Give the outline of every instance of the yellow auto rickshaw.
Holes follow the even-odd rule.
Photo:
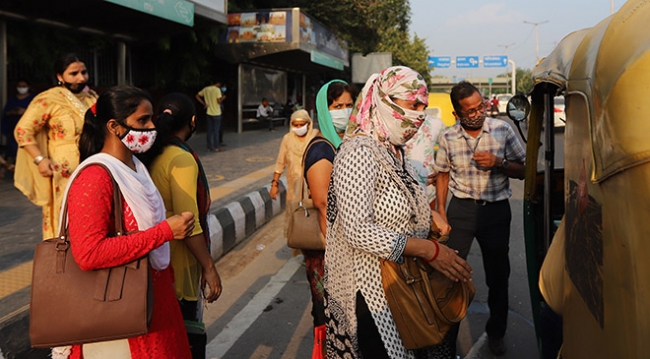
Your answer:
[[[431,92],[433,93],[429,93],[428,102],[428,106],[425,112],[432,117],[436,117],[442,120],[446,127],[452,126],[456,123],[456,119],[453,114],[453,108],[450,97],[449,93],[435,93]]]
[[[650,17],[650,8],[646,0],[630,0],[617,12],[593,27],[572,33],[559,43],[555,50],[533,69],[534,86],[529,109],[525,96],[516,96],[508,106],[508,116],[519,121],[525,118],[522,113],[529,113],[527,140],[527,171],[525,181],[524,225],[531,298],[540,348],[558,350],[562,358],[650,358],[650,130],[650,33],[646,30]],[[557,133],[553,132],[553,98],[558,95],[565,97],[566,122],[563,139],[564,151],[559,162],[555,153]],[[549,308],[561,318],[561,342],[557,345],[547,338],[545,308]]]

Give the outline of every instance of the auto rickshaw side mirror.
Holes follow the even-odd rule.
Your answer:
[[[516,122],[520,122],[526,119],[530,112],[530,104],[526,96],[521,94],[517,94],[510,99],[507,104],[506,109],[506,113],[509,118]]]

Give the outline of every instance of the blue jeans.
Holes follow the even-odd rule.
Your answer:
[[[219,140],[219,133],[221,125],[221,121],[222,117],[221,115],[215,116],[206,115],[207,127],[206,139],[207,141],[207,149],[212,150],[219,149],[220,145]]]

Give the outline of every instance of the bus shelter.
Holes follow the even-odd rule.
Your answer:
[[[245,121],[252,116],[261,99],[266,98],[270,103],[285,104],[289,98],[302,100],[302,106],[305,106],[307,77],[318,76],[325,78],[343,78],[345,69],[350,66],[347,45],[337,39],[333,32],[312,17],[296,8],[252,11],[228,14],[228,26],[225,32],[221,35],[219,44],[216,48],[218,56],[229,62],[237,65],[237,131],[242,132]],[[293,89],[291,94],[287,92],[289,88]],[[298,83],[288,84],[290,80]]]

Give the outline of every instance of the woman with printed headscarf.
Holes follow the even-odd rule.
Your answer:
[[[413,168],[404,158],[403,145],[414,135],[424,119],[428,95],[426,83],[420,74],[407,67],[397,66],[385,69],[379,74],[372,75],[365,85],[352,113],[345,137],[334,162],[327,204],[327,226],[325,262],[325,313],[327,317],[327,355],[331,358],[347,357],[356,358],[416,358],[449,357],[449,343],[444,342],[435,347],[412,351],[404,347],[390,312],[381,281],[380,258],[398,262],[403,255],[420,257],[434,268],[453,280],[471,280],[471,267],[452,250],[427,239],[432,216],[424,191],[418,184]],[[445,222],[437,222],[438,227],[448,232],[449,228]]]

